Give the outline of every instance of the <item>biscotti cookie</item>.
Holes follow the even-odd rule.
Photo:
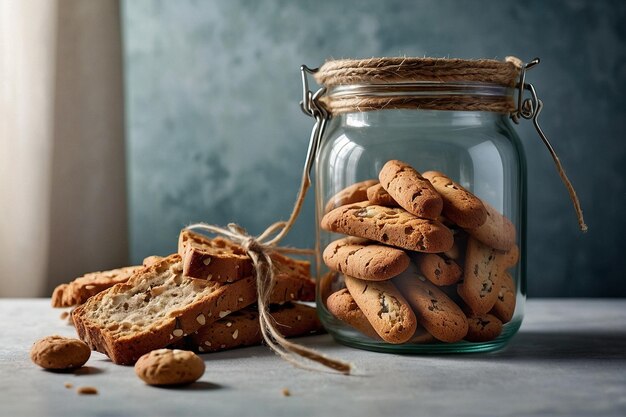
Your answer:
[[[414,268],[410,268],[408,271],[394,278],[393,281],[412,307],[420,323],[432,336],[441,341],[448,342],[456,342],[462,340],[467,333],[468,325],[466,317],[462,310],[442,291],[419,274],[415,273]]]
[[[490,313],[496,316],[504,323],[509,322],[512,318],[515,310],[516,302],[516,292],[515,283],[511,276],[508,272],[503,272],[500,278],[497,299]]]
[[[213,352],[245,346],[249,346],[261,344],[262,340],[258,311],[256,306],[252,306],[234,313],[225,318],[209,325],[202,327],[196,332],[187,337],[187,346],[199,352]],[[289,303],[281,306],[271,305],[270,314],[275,321],[276,328],[284,337],[295,337],[322,332],[323,327],[319,319],[315,308],[303,304]]]
[[[410,339],[415,332],[417,325],[416,317],[406,300],[391,281],[365,281],[345,275],[345,283],[348,290],[361,310],[377,333],[385,342],[396,344],[404,343]]]
[[[74,310],[72,317],[79,336],[93,349],[105,354],[116,364],[132,364],[142,355],[152,350],[162,348],[210,323],[251,304],[257,300],[257,294],[254,279],[250,277],[228,284],[186,277],[182,272],[182,262],[179,255],[171,255],[160,262],[135,274],[128,282],[116,285],[92,297]]]
[[[304,279],[300,277],[286,274],[284,275],[277,274],[270,294],[269,302],[279,304],[290,301],[315,301],[315,282],[311,279]]]
[[[382,186],[400,206],[417,217],[431,219],[436,219],[441,214],[443,206],[443,202],[441,197],[433,187],[429,181],[421,176],[413,167],[401,161],[395,160],[390,160],[384,165],[379,174],[380,182]]]
[[[322,218],[321,227],[326,230],[374,240],[390,245],[410,250],[422,252],[442,252],[450,249],[454,242],[452,231],[438,221],[418,218],[401,208],[394,208],[372,205],[368,202],[362,202],[343,206],[335,209],[328,213]]]
[[[414,258],[421,274],[434,284],[438,286],[445,286],[454,284],[458,282],[462,275],[462,269],[455,261],[443,257],[438,254],[428,253],[423,254],[417,254]]]
[[[513,247],[507,251],[504,251],[499,257],[501,262],[501,266],[503,269],[507,269],[511,268],[517,264],[519,260],[520,254],[518,245],[513,245]]]
[[[362,311],[358,306],[346,288],[344,288],[330,295],[326,301],[326,305],[329,311],[333,316],[359,331],[365,335],[373,339],[380,340],[380,338]]]
[[[463,280],[457,287],[458,293],[472,311],[477,314],[484,314],[491,310],[495,303],[498,295],[500,282],[499,278],[501,270],[497,251],[473,238],[469,238],[467,246]]]
[[[399,205],[388,192],[384,189],[380,183],[376,183],[378,184],[373,185],[367,189],[367,199],[373,204],[392,207],[398,207]]]
[[[137,376],[149,385],[161,386],[189,384],[194,382],[200,378],[205,372],[205,366],[204,361],[191,351],[164,348],[152,351],[140,357],[137,361],[134,367]]]
[[[183,274],[192,278],[205,279],[220,282],[233,282],[253,275],[253,268],[252,261],[242,247],[226,239],[219,237],[211,239],[203,235],[185,229],[179,233],[178,253],[183,258]]]
[[[323,252],[323,259],[327,266],[332,269],[357,278],[375,281],[386,280],[402,272],[409,266],[410,260],[408,255],[402,250],[388,246],[379,245],[365,239],[352,237],[347,237],[331,242]]]
[[[502,330],[502,322],[496,317],[491,314],[483,314],[479,315],[468,315],[468,331],[465,340],[472,342],[484,342],[492,340],[499,336]]]
[[[367,189],[379,181],[372,179],[355,183],[342,190],[329,199],[325,207],[325,213],[343,205],[350,204],[367,200]]]
[[[476,239],[493,248],[498,249],[503,251],[507,251],[511,249],[515,243],[516,237],[515,227],[510,220],[501,214],[494,208],[486,202],[483,203],[487,211],[487,217],[485,222],[479,227],[471,229],[466,229],[468,233]]]
[[[85,364],[90,357],[91,351],[89,347],[81,340],[54,335],[45,337],[35,342],[30,351],[30,358],[36,364],[45,369],[54,370],[70,370],[79,368]]]
[[[70,307],[84,303],[90,297],[116,284],[125,282],[135,273],[143,269],[143,266],[130,266],[106,271],[102,271],[89,273],[75,279],[68,284],[62,284],[56,287],[52,295],[52,306],[57,308],[64,307]]]
[[[481,200],[457,183],[453,181],[443,173],[435,171],[429,171],[422,174],[424,178],[428,179],[434,188],[441,196],[443,200],[443,215],[462,228],[475,228],[481,226],[486,220],[487,216],[487,212]]]

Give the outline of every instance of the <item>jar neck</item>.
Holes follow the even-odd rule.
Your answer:
[[[515,108],[513,97],[514,89],[506,86],[485,83],[453,82],[413,82],[408,83],[342,85],[333,87],[323,95],[320,99],[327,111],[334,115],[346,113],[393,109],[447,110],[452,111],[481,111],[510,114]]]
[[[393,109],[391,110],[384,110],[360,112],[352,112],[333,115],[334,122],[345,127],[362,127],[388,125],[403,126],[414,126],[418,125],[423,128],[450,127],[459,129],[499,124],[509,125],[509,115],[502,113],[482,111],[451,111],[429,110],[403,109]]]

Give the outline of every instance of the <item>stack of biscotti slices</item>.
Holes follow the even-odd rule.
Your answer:
[[[329,312],[366,336],[392,344],[441,342],[452,343],[461,341],[482,342],[494,339],[501,333],[503,324],[513,319],[516,301],[516,284],[508,270],[518,264],[519,256],[515,227],[509,219],[441,172],[432,171],[421,173],[402,161],[390,160],[381,169],[378,180],[368,180],[350,185],[328,201],[321,223],[323,230],[347,235],[329,243],[323,253],[323,260],[331,271],[322,278],[321,295]],[[324,279],[342,281],[345,287],[333,292],[333,285],[325,283]]]
[[[62,306],[75,305],[72,318],[80,338],[92,348],[109,356],[114,363],[128,365],[132,364],[142,355],[152,350],[172,346],[182,346],[202,352],[221,350],[260,343],[258,320],[255,333],[247,319],[253,314],[257,298],[256,283],[252,262],[241,247],[223,238],[212,239],[186,230],[179,237],[179,253],[164,258],[152,257],[144,259],[144,266],[136,267],[130,276],[113,271],[98,274],[98,279],[80,278],[55,290],[58,295],[52,305]],[[322,327],[314,308],[294,301],[314,301],[315,285],[309,274],[309,263],[273,253],[276,282],[270,295],[271,311],[280,329],[287,336],[299,336],[321,331]],[[99,281],[101,290],[95,294],[95,288],[90,288],[91,296],[85,300],[74,295],[82,292],[92,281]],[[108,276],[111,285],[105,288],[104,282]],[[61,302],[57,300],[79,300],[83,302]],[[233,314],[247,308],[246,313]],[[230,340],[224,340],[229,331]],[[186,266],[191,276],[185,273]]]

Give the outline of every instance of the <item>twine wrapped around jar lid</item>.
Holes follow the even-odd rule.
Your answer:
[[[507,57],[505,61],[486,59],[409,58],[404,57],[386,57],[382,58],[331,60],[322,65],[315,74],[315,80],[329,90],[319,99],[330,114],[338,114],[356,111],[368,111],[386,109],[414,108],[436,110],[490,111],[504,113],[510,113],[516,110],[512,91],[519,77],[522,62],[514,57]],[[428,94],[428,90],[422,90],[420,94],[406,94],[396,91],[392,94],[360,94],[343,91],[339,94],[333,93],[341,86],[397,84],[407,86],[413,83],[484,84],[501,87],[501,94],[478,94],[474,92],[447,94]]]

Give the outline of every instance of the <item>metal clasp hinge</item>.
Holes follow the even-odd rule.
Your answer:
[[[554,149],[539,124],[538,118],[543,106],[543,102],[538,98],[537,93],[533,85],[526,82],[526,71],[540,63],[540,59],[536,58],[521,66],[519,82],[516,87],[518,90],[517,107],[510,117],[517,125],[522,118],[529,120],[532,119],[535,129],[551,155],[562,180],[567,189],[577,214],[578,221],[581,231],[586,232],[588,228],[584,220],[581,206],[573,186],[568,178],[562,165]],[[524,92],[529,90],[531,97],[524,99]]]
[[[309,89],[308,74],[315,74],[320,68],[311,69],[305,65],[301,65],[301,70],[303,98],[300,104],[301,110],[307,115],[315,119],[315,123],[312,130],[310,138],[304,170],[310,182],[310,173],[318,151],[329,114],[318,99],[326,92],[326,88],[322,87],[313,93]]]

